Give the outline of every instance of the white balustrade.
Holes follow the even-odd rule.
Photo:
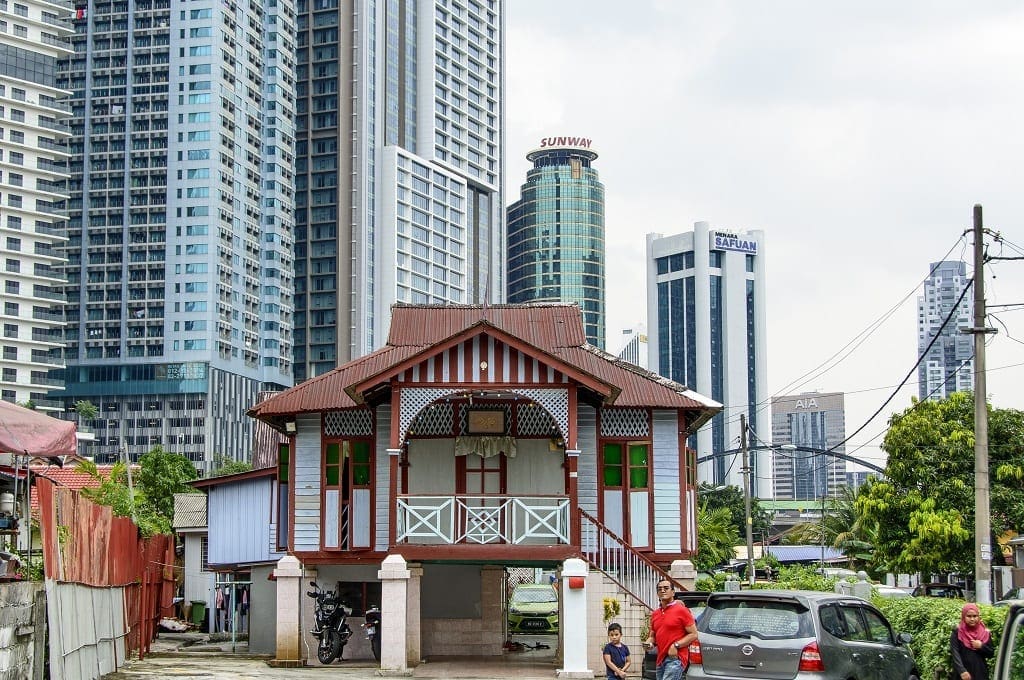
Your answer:
[[[498,496],[484,495],[428,496],[410,495],[397,498],[397,543],[414,544],[530,544],[535,545],[568,544],[570,540],[570,506],[568,498],[548,496]]]

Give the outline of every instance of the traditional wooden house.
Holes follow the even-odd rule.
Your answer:
[[[380,564],[389,556],[400,555],[410,567],[408,646],[412,663],[430,654],[500,654],[503,640],[503,576],[507,566],[557,568],[568,558],[582,558],[638,601],[654,602],[654,584],[661,570],[696,551],[696,457],[685,441],[722,406],[676,383],[623,361],[587,344],[577,305],[424,306],[396,305],[386,346],[255,405],[250,414],[290,437],[280,448],[273,515],[277,547],[296,557],[311,578],[341,588],[358,615],[368,605],[381,603]]]

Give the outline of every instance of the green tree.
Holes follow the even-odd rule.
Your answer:
[[[98,414],[98,409],[90,400],[79,400],[75,402],[74,409],[81,420],[92,420],[96,418]]]
[[[829,499],[823,523],[826,543],[842,551],[849,560],[850,567],[858,569],[870,567],[873,557],[876,526],[857,510],[856,501],[859,494],[869,489],[871,485],[863,485],[856,490],[844,485],[835,497]]]
[[[706,503],[709,509],[725,508],[729,511],[730,521],[741,534],[745,533],[746,520],[744,496],[741,488],[733,485],[722,487],[716,487],[706,483],[701,483],[698,487],[698,495],[701,503]],[[752,497],[751,506],[752,532],[756,535],[766,533],[770,530],[771,522],[771,514],[760,507],[758,499]]]
[[[724,507],[711,508],[705,499],[698,510],[697,525],[698,551],[695,560],[695,565],[698,569],[707,570],[727,562],[734,557],[734,548],[740,541],[738,529],[733,523],[729,509]]]
[[[197,477],[193,463],[184,455],[165,451],[162,447],[158,446],[142,456],[139,461],[139,472],[135,482],[145,496],[146,501],[154,510],[158,514],[165,517],[169,520],[173,519],[175,493],[192,493],[196,490],[187,483]]]
[[[915,404],[892,418],[882,447],[888,455],[885,480],[878,480],[856,498],[856,507],[866,525],[875,529],[874,566],[894,571],[917,572],[972,571],[974,561],[974,405],[971,393],[956,393],[945,399]],[[989,464],[992,471],[990,507],[993,536],[1024,528],[1024,505],[1019,500],[1024,489],[1024,412],[1012,409],[989,408]]]
[[[222,454],[214,454],[214,467],[210,472],[209,477],[216,477],[236,474],[252,470],[252,464],[248,462],[234,460]]]
[[[197,476],[194,467],[186,456],[168,452],[158,446],[140,457],[137,471],[133,471],[134,494],[129,490],[127,468],[123,463],[115,464],[108,475],[102,475],[95,464],[89,461],[79,462],[78,469],[92,476],[100,482],[97,488],[83,489],[82,494],[95,502],[111,507],[114,514],[118,516],[134,517],[143,535],[171,532],[174,508],[173,494],[196,492],[188,483]]]

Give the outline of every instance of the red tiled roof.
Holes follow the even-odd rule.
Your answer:
[[[88,474],[73,468],[67,467],[63,468],[55,466],[33,466],[31,470],[34,475],[48,478],[57,485],[76,490],[84,488],[97,488],[101,485],[99,480]],[[39,507],[34,484],[31,489],[30,504],[31,511],[34,515]],[[103,478],[109,476],[113,465],[98,465],[97,470]]]
[[[566,304],[432,306],[399,304],[392,307],[392,323],[387,345],[381,349],[287,390],[253,407],[248,414],[269,422],[294,414],[334,410],[356,406],[357,402],[345,391],[357,385],[367,386],[377,377],[385,384],[389,376],[384,374],[422,353],[427,354],[433,346],[475,330],[496,329],[534,348],[538,355],[546,354],[578,369],[578,373],[608,386],[607,403],[611,406],[640,406],[691,409],[702,412],[697,422],[702,422],[721,409],[721,405],[679,384],[626,362],[587,344],[579,306]]]

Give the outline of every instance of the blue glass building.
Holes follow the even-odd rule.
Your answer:
[[[508,303],[553,302],[579,303],[589,344],[605,349],[605,253],[604,187],[591,163],[598,157],[590,148],[590,139],[571,137],[550,137],[542,140],[541,147],[526,156],[534,165],[521,188],[521,198],[509,207],[507,213],[507,299]]]
[[[649,368],[654,371],[710,397],[726,407],[689,442],[701,457],[728,451],[737,453],[717,457],[699,466],[698,480],[715,484],[743,484],[739,459],[740,413],[746,413],[750,429],[766,442],[771,432],[769,401],[766,389],[766,327],[764,293],[764,232],[712,229],[707,222],[696,222],[693,231],[668,236],[647,234],[647,292]],[[753,451],[751,459],[755,477],[755,497],[771,498],[773,493],[771,452],[764,448]]]

